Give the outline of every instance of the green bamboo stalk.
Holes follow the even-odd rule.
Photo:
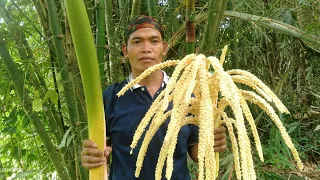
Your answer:
[[[215,31],[217,30],[217,25],[218,27],[220,23],[219,20],[219,16],[221,9],[223,1],[224,0],[210,0],[209,5],[209,7],[207,15],[207,22],[204,29],[204,35],[203,35],[200,47],[200,51],[203,53],[205,53],[211,50],[213,46],[214,38]]]
[[[216,31],[213,33],[215,33],[213,37],[212,48],[213,49],[215,49],[216,46],[217,36],[220,30],[220,26],[222,21],[224,17],[224,13],[226,10],[228,0],[223,0],[221,8],[219,14],[218,25],[216,27]]]
[[[67,62],[65,56],[65,52],[63,43],[62,39],[63,35],[61,34],[60,25],[58,19],[57,11],[54,0],[46,0],[47,5],[48,7],[49,17],[50,27],[52,32],[54,45],[55,47],[59,68],[61,75],[62,83],[69,114],[69,120],[73,127],[76,127],[75,123],[77,118],[75,105],[74,94],[72,90],[72,82],[69,77],[68,67]]]
[[[70,180],[68,173],[64,167],[62,158],[53,145],[50,138],[46,132],[44,126],[41,121],[37,114],[32,110],[32,102],[28,95],[28,91],[25,87],[24,81],[23,80],[24,78],[22,74],[18,69],[12,59],[5,45],[4,41],[0,37],[0,53],[1,59],[15,87],[17,95],[23,107],[25,112],[28,116],[34,127],[37,133],[41,139],[45,147],[47,153],[57,172],[59,176],[63,179]]]
[[[132,5],[131,15],[131,19],[133,19],[135,17],[139,15],[141,6],[141,0],[133,0]]]
[[[148,8],[148,4],[147,0],[142,0],[141,3],[141,11],[140,9],[141,13],[142,14],[148,14],[149,10]]]
[[[104,151],[104,147],[106,146],[105,135],[105,125],[101,86],[100,82],[98,61],[90,26],[84,3],[77,0],[67,0],[66,5],[67,13],[70,25],[71,32],[80,68],[81,75],[85,94],[87,111],[88,121],[89,135],[89,139],[90,139],[97,143],[99,150]],[[90,169],[89,176],[90,179],[94,180],[107,179],[106,167],[106,162],[104,165],[98,168]]]
[[[87,118],[86,120],[85,107],[84,94],[83,90],[81,77],[79,68],[74,47],[72,40],[70,29],[70,25],[69,24],[68,19],[66,19],[66,26],[65,24],[66,30],[66,46],[65,44],[66,55],[68,59],[69,63],[70,75],[70,79],[72,79],[73,84],[74,100],[75,98],[76,110],[78,119],[78,123],[75,125],[79,126],[82,133],[79,134],[82,140],[87,138],[87,131],[83,130],[86,126]]]
[[[109,50],[109,54],[108,57],[109,63],[108,63],[110,75],[110,80],[109,84],[112,83],[116,82],[120,82],[123,78],[123,72],[121,68],[121,63],[118,56],[118,50],[114,38],[117,37],[115,33],[114,26],[115,28],[112,17],[113,15],[113,11],[112,6],[113,8],[112,0],[106,0],[106,22],[107,38]]]
[[[238,52],[237,39],[236,34],[237,30],[237,26],[235,26],[235,22],[233,21],[231,21],[230,26],[231,26],[230,31],[230,38],[231,40],[230,45],[231,61],[232,65],[231,66],[232,68],[230,69],[239,69],[240,64],[239,59],[237,56]]]
[[[169,0],[168,10],[169,18],[169,26],[168,24],[169,29],[172,34],[178,29],[178,22],[176,10],[177,6],[177,0]]]
[[[94,9],[93,11],[94,7],[94,1],[92,0],[83,0],[83,1],[85,5],[88,16],[90,23],[91,26],[95,25],[94,24]]]
[[[35,0],[32,0],[34,6],[38,15],[40,22],[40,23],[42,26],[44,34],[47,35],[48,33],[47,27],[46,24],[46,20],[44,10],[42,9],[40,4],[39,1]],[[45,36],[48,37],[50,36]]]
[[[128,21],[130,17],[129,16],[129,6],[130,8],[129,3],[130,5],[129,0],[118,0],[119,7],[120,11],[120,20],[119,27],[124,28],[125,28],[126,24]],[[117,38],[119,37],[114,37]],[[122,31],[121,29],[120,31]]]
[[[46,0],[47,8],[48,8],[50,28],[52,32],[53,37],[53,41],[55,48],[60,71],[61,75],[61,81],[64,91],[65,99],[67,106],[69,117],[69,121],[71,125],[75,128],[75,131],[77,135],[75,138],[78,142],[79,143],[81,143],[81,139],[77,137],[80,135],[78,127],[76,124],[76,122],[78,119],[76,111],[74,95],[72,82],[69,76],[68,66],[67,61],[65,57],[65,53],[64,46],[62,38],[63,36],[61,32],[60,24],[58,18],[57,8],[56,7],[55,0]],[[70,159],[69,165],[68,169],[70,174],[70,177],[76,177],[75,161]],[[70,157],[70,158],[73,156],[72,153]]]
[[[120,8],[120,14],[124,14],[125,12],[125,8],[127,5],[127,0],[118,0],[119,10]]]
[[[68,19],[67,18],[65,24],[66,30],[65,29],[66,35],[66,55],[68,59],[69,63],[69,68],[71,71],[70,75],[70,79],[72,79],[74,96],[78,121],[76,124],[78,128],[75,131],[80,138],[77,138],[74,144],[74,152],[76,152],[71,155],[74,157],[76,169],[76,175],[83,179],[87,180],[88,178],[88,173],[85,169],[81,167],[80,161],[77,153],[81,151],[82,149],[81,145],[83,140],[88,138],[88,132],[86,127],[87,125],[87,121],[85,111],[85,107],[84,96],[80,72],[72,40]]]
[[[195,9],[195,0],[188,0],[186,8],[186,14],[187,12],[186,19],[186,48],[187,54],[195,53],[195,40],[196,42],[195,33],[195,23],[194,23],[196,18]]]
[[[97,54],[99,66],[101,81],[101,85],[103,85],[106,81],[106,75],[104,70],[105,62],[105,5],[104,0],[96,0],[96,42]]]
[[[157,9],[157,1],[155,0],[147,0],[148,3],[149,15],[150,16],[154,18],[156,18],[158,16]]]
[[[65,15],[63,10],[62,5],[63,2],[60,0],[54,0],[57,11],[58,18],[57,16],[61,29],[61,33],[64,34],[65,34]]]
[[[254,15],[232,11],[225,11],[224,16],[227,17],[253,22],[259,25],[262,25],[269,28],[276,30],[280,32],[300,39],[308,43],[308,45],[320,46],[320,36],[317,36],[310,33],[308,33],[298,28],[282,22],[272,19]],[[169,38],[168,43],[169,44],[168,49],[169,49],[175,46],[177,42],[180,42],[180,39],[183,37],[185,29],[185,23],[183,23],[174,34]],[[195,22],[196,24],[197,25],[201,23],[206,20],[207,20],[207,12],[205,12],[198,15]]]
[[[298,28],[282,22],[269,18],[258,16],[253,15],[245,13],[238,12],[232,11],[225,11],[225,16],[244,20],[253,22],[267,27],[273,29],[277,30],[285,34],[298,38],[311,44],[311,45],[320,46],[320,36],[317,36],[306,32]]]

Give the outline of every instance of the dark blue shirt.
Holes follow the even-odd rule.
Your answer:
[[[134,133],[140,122],[150,107],[154,100],[165,87],[165,85],[159,89],[153,99],[144,85],[137,88],[128,90],[124,95],[118,98],[115,94],[128,83],[128,80],[113,85],[107,88],[103,93],[106,124],[107,136],[111,138],[111,142],[113,150],[112,155],[112,162],[109,179],[114,180],[130,180],[135,179],[150,180],[155,179],[155,169],[159,155],[160,150],[167,130],[169,119],[161,126],[151,141],[147,151],[139,178],[135,178],[136,159],[144,137],[144,133],[137,146],[133,151],[132,155],[130,155],[130,145],[132,141]],[[182,127],[179,133],[176,149],[174,155],[174,169],[171,180],[189,180],[190,176],[187,164],[187,146],[198,142],[198,127],[194,125],[187,125]],[[163,180],[165,175],[165,167],[164,165]]]

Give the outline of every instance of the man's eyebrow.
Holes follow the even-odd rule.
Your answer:
[[[160,36],[156,35],[155,36],[151,36],[152,40],[154,38],[159,38],[160,40]]]
[[[138,36],[135,37],[131,38],[131,40],[140,39],[142,38]]]
[[[157,35],[152,36],[148,37],[148,39],[155,39],[156,38],[161,39],[161,37]],[[130,39],[132,40],[130,41],[134,40],[138,39],[138,40],[143,38],[139,36],[136,36]]]

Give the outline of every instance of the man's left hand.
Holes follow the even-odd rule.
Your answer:
[[[214,148],[215,152],[222,152],[226,151],[227,147],[226,142],[226,130],[224,126],[220,126],[216,128],[215,127],[214,134]]]

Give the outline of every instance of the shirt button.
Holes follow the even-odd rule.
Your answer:
[[[141,90],[144,91],[144,87],[142,87]]]

